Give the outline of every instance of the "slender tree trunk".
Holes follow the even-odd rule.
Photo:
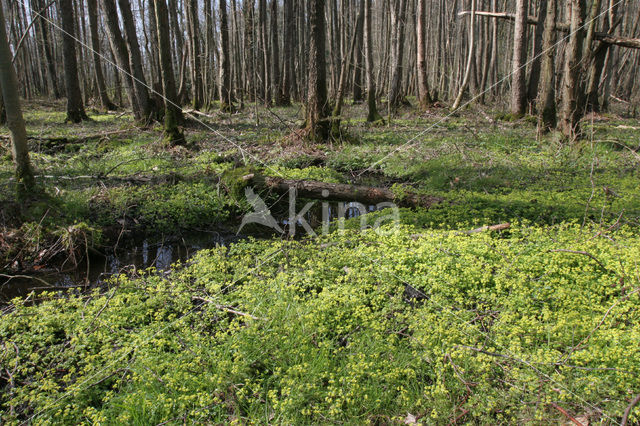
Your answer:
[[[405,36],[405,25],[407,6],[408,0],[397,0],[397,5],[392,7],[392,19],[393,23],[392,28],[393,33],[392,42],[392,67],[389,94],[389,98],[390,106],[394,108],[408,103],[404,97],[402,90],[403,62],[404,58]]]
[[[102,105],[107,110],[114,110],[117,108],[109,98],[103,73],[100,55],[100,42],[98,34],[98,23],[97,0],[87,0],[87,4],[89,17],[89,22],[91,37],[91,41],[93,57],[94,71],[99,94]]]
[[[365,68],[367,88],[367,103],[368,109],[367,122],[373,122],[382,121],[382,118],[377,110],[376,99],[376,81],[374,76],[373,51],[372,11],[372,0],[361,0],[365,2],[365,40]]]
[[[294,75],[295,71],[294,66],[294,59],[296,43],[295,19],[293,6],[294,0],[284,0],[284,27],[283,64],[282,103],[284,105],[291,105],[291,93],[295,82]]]
[[[270,61],[269,44],[267,20],[267,7],[266,0],[258,0],[259,16],[259,27],[260,41],[262,52],[262,97],[265,105],[270,106],[271,102],[270,79],[269,81]]]
[[[178,101],[172,62],[171,43],[169,39],[170,28],[167,7],[165,0],[155,0],[156,21],[158,32],[158,45],[160,49],[160,57],[161,73],[164,97],[164,107],[165,105],[164,118],[165,136],[168,142],[172,145],[180,145],[185,144],[185,139],[180,127],[183,121],[182,111],[178,105]]]
[[[82,94],[79,83],[79,76],[77,66],[75,43],[76,43],[75,28],[72,0],[59,0],[59,12],[62,20],[63,38],[63,56],[65,83],[67,102],[67,116],[65,121],[77,123],[88,119],[84,109]]]
[[[36,25],[40,30],[43,46],[48,77],[50,82],[54,98],[57,99],[61,98],[54,59],[54,53],[52,45],[52,40],[55,45],[55,37],[49,30],[49,23],[45,21],[44,16],[47,16],[47,10],[41,12],[42,16],[38,16]],[[38,0],[34,2],[41,11],[44,7],[42,0]]]
[[[544,18],[547,14],[548,0],[540,0],[538,11],[539,19],[535,29],[534,38],[534,49],[533,54],[534,58],[530,66],[531,70],[529,76],[527,101],[530,103],[536,101],[540,79],[541,63],[542,59],[543,39],[545,27],[545,22]]]
[[[363,52],[364,48],[364,28],[362,28],[358,35],[357,43],[355,48],[354,61],[353,88],[353,101],[355,105],[364,101],[363,82],[364,58]],[[364,0],[359,0],[358,13],[364,21]]]
[[[35,181],[29,157],[26,128],[22,114],[18,89],[18,81],[15,69],[12,63],[12,54],[9,46],[5,29],[5,18],[1,2],[0,5],[0,84],[2,99],[5,110],[8,125],[11,135],[11,149],[15,170],[18,194],[19,196],[33,191],[35,187]]]
[[[537,99],[538,125],[539,132],[547,132],[556,127],[557,123],[556,111],[555,72],[555,54],[554,47],[556,43],[556,33],[555,29],[557,8],[556,4],[557,0],[547,0],[547,6],[546,15],[544,19],[543,40],[542,48],[543,52],[541,67],[541,72],[538,97]]]
[[[362,32],[364,16],[359,14],[352,38],[349,50],[343,57],[339,81],[339,84],[336,96],[334,109],[332,113],[332,134],[335,136],[340,133],[340,117],[342,113],[342,109],[346,87],[348,73],[349,63],[353,55],[360,31]]]
[[[281,80],[279,55],[280,55],[278,36],[278,0],[271,0],[271,14],[270,18],[271,36],[271,84],[275,105],[280,106],[284,105],[282,97],[282,82]]]
[[[202,107],[202,85],[201,72],[200,49],[200,40],[199,19],[197,9],[197,0],[184,0],[186,12],[188,33],[189,39],[189,53],[190,65],[191,87],[191,99],[193,108],[197,110]]]
[[[517,0],[516,5],[516,17],[514,31],[514,46],[512,66],[511,112],[514,117],[522,117],[526,112],[527,99],[526,72],[525,66],[527,58],[527,45],[528,25],[527,21],[529,4],[528,0]]]
[[[233,111],[234,107],[231,95],[230,57],[229,36],[229,28],[227,14],[227,5],[226,0],[219,0],[220,12],[220,27],[221,47],[220,70],[220,94],[221,110],[226,111]]]
[[[417,44],[417,66],[418,88],[419,105],[422,110],[426,110],[432,103],[432,99],[429,92],[427,72],[428,72],[426,57],[427,54],[426,43],[427,34],[426,29],[426,0],[417,0],[417,27],[416,32]]]
[[[254,97],[254,90],[256,86],[256,70],[254,58],[256,47],[254,33],[254,18],[255,0],[244,0],[243,3],[244,27],[244,59],[245,63],[244,72],[245,85],[249,99],[257,100]]]
[[[323,142],[327,140],[329,136],[328,106],[326,72],[326,63],[325,50],[326,46],[325,23],[325,0],[309,0],[309,33],[310,35],[308,77],[309,81],[307,105],[306,106],[306,128],[308,132],[308,137],[311,141],[318,142]]]
[[[469,35],[469,42],[468,55],[465,69],[465,73],[457,96],[452,106],[453,111],[457,110],[460,106],[465,92],[468,85],[472,64],[475,46],[475,12],[477,8],[476,0],[472,0],[471,11]]]
[[[137,32],[134,18],[129,0],[118,0],[123,23],[125,38],[128,47],[129,53],[130,68],[133,75],[133,85],[135,93],[135,97],[138,102],[143,119],[146,121],[158,116],[157,111],[154,110],[149,94],[148,87],[144,73],[142,58],[137,36]]]
[[[584,37],[585,38],[583,25],[585,17],[586,0],[570,0],[571,11],[570,24],[570,34],[565,53],[564,74],[562,92],[562,105],[560,117],[560,129],[567,138],[574,139],[580,136],[580,131],[579,122],[583,115],[584,111],[583,105],[581,105],[581,89],[580,72],[582,68]]]
[[[124,39],[120,30],[118,19],[118,14],[114,0],[100,0],[108,35],[112,50],[116,59],[117,65],[125,82],[126,90],[134,116],[137,121],[142,121],[145,117],[141,109],[134,90],[133,77],[132,79],[128,50]],[[118,87],[118,91],[121,92],[122,88]]]

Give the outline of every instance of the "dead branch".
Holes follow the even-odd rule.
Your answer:
[[[621,426],[626,426],[628,422],[629,417],[634,407],[640,403],[640,394],[638,394],[631,402],[625,410],[621,423]]]
[[[250,314],[239,311],[231,307],[224,305],[217,304],[215,301],[197,296],[193,296],[192,300],[202,301],[202,302],[213,305],[217,309],[236,315],[250,318],[256,320],[266,321],[269,319],[257,317]]]
[[[594,35],[595,40],[597,40],[605,44],[614,45],[627,48],[636,49],[640,49],[640,39],[624,37],[601,32],[595,32]],[[511,21],[515,21],[515,14],[511,13],[501,12],[475,11],[475,15],[491,18],[503,19]],[[558,23],[554,26],[556,31],[568,33],[569,31],[569,25],[561,23]],[[527,20],[528,24],[533,25],[538,25],[538,18],[530,15]],[[461,16],[468,15],[472,13],[471,11],[462,11],[457,15]]]

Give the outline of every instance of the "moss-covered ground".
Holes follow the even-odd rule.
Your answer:
[[[308,145],[295,138],[301,108],[247,109],[238,113],[200,115],[186,127],[187,147],[166,148],[159,126],[141,129],[125,114],[92,114],[93,122],[66,126],[60,105],[26,106],[28,133],[35,138],[32,158],[43,194],[20,203],[13,197],[11,158],[5,141],[0,156],[0,260],[4,275],[24,274],[65,256],[112,247],[123,233],[153,235],[236,228],[248,205],[235,184],[250,170],[291,178],[392,187],[400,196],[405,188],[447,199],[432,209],[402,209],[398,225],[388,224],[380,232],[360,228],[360,219],[347,221],[347,228],[316,239],[250,238],[226,248],[212,248],[160,275],[150,270],[114,278],[94,292],[41,293],[5,306],[0,321],[0,422],[144,424],[223,423],[310,423],[537,424],[578,420],[615,425],[640,387],[640,232],[640,142],[638,121],[611,114],[591,117],[584,122],[585,140],[569,144],[552,135],[538,136],[530,119],[513,122],[496,119],[500,112],[477,108],[449,118],[443,109],[420,114],[407,109],[383,127],[365,124],[363,106],[348,106],[343,123],[345,138],[320,145]],[[467,235],[464,230],[510,222],[508,231]],[[369,224],[386,213],[367,214]],[[640,421],[638,408],[631,420]]]

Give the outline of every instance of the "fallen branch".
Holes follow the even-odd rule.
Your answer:
[[[257,187],[261,186],[278,194],[287,194],[292,190],[301,198],[321,199],[348,202],[357,202],[367,205],[373,205],[385,202],[394,202],[402,206],[413,207],[423,207],[427,208],[443,202],[443,198],[419,194],[409,191],[400,198],[390,190],[385,188],[360,186],[344,184],[337,184],[314,181],[284,179],[273,177],[267,177],[248,175],[245,180],[252,181]]]
[[[640,403],[640,394],[638,394],[631,402],[625,410],[621,423],[621,426],[626,426],[628,422],[629,417],[634,407]]]
[[[606,44],[635,49],[640,49],[640,39],[617,36],[601,32],[594,32],[594,39]],[[515,14],[511,13],[503,12],[474,11],[475,15],[491,18],[503,19],[511,21],[515,21]],[[555,29],[557,31],[568,33],[570,29],[569,25],[556,22]],[[527,23],[531,25],[538,25],[539,21],[537,17],[529,16],[527,19]],[[457,15],[461,16],[468,15],[472,13],[471,11],[462,11]]]
[[[201,301],[213,305],[217,309],[236,315],[246,317],[256,320],[268,321],[266,318],[260,318],[247,313],[242,312],[228,306],[217,304],[215,301],[208,299],[196,296],[192,297],[193,300]]]
[[[574,424],[577,426],[584,426],[584,425],[572,416],[565,410],[561,407],[554,403],[549,404],[561,413],[566,417]]]

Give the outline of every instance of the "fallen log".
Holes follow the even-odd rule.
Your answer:
[[[255,175],[247,175],[243,179],[252,183],[258,187],[262,187],[278,194],[287,194],[293,189],[299,198],[321,199],[348,202],[357,202],[367,205],[374,205],[384,202],[392,202],[405,207],[423,207],[427,208],[443,202],[444,198],[414,193],[410,190],[405,190],[403,195],[399,196],[389,189],[385,188],[328,183],[315,181],[285,179],[274,177]]]
[[[617,36],[602,32],[594,32],[594,39],[606,44],[635,49],[640,49],[640,39]],[[511,21],[515,21],[515,14],[511,13],[503,12],[474,11],[475,15],[484,17],[502,19]],[[569,25],[561,23],[555,23],[555,30],[558,31],[568,33],[570,29]],[[528,24],[533,25],[538,25],[538,17],[530,16],[527,19]],[[461,16],[470,15],[472,11],[462,11],[457,15]]]

